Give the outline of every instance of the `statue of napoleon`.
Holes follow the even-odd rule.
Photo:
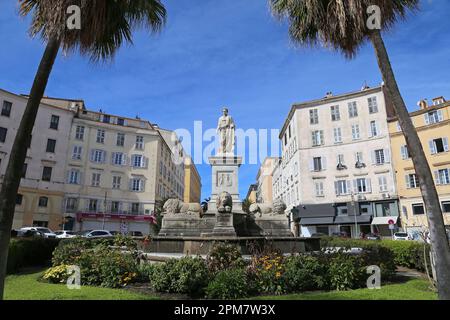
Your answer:
[[[228,109],[224,107],[223,111],[223,115],[219,119],[218,124],[217,131],[220,141],[218,155],[233,156],[235,147],[235,125],[234,121],[232,117],[228,115]]]

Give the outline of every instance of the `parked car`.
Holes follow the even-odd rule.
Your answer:
[[[48,228],[44,227],[24,227],[19,230],[21,233],[25,233],[28,231],[34,231],[34,233],[38,232],[39,233],[45,238],[56,238],[56,234]]]
[[[77,236],[76,232],[72,231],[62,230],[58,231],[55,231],[56,237],[57,238],[61,239],[68,238],[73,238]]]
[[[315,233],[311,235],[311,237],[316,238],[326,237],[329,236],[323,233]]]
[[[103,230],[85,230],[87,231],[82,231],[80,234],[81,237],[90,238],[98,238],[109,237],[113,237],[113,236],[109,231]]]
[[[372,233],[368,233],[367,235],[366,233],[365,239],[370,240],[381,240],[381,237],[377,234]]]
[[[119,231],[110,231],[111,235],[115,236],[123,234]]]
[[[128,233],[128,236],[135,237],[142,237],[144,236],[142,232],[138,231],[132,231]]]
[[[411,237],[407,234],[409,233],[403,232],[395,232],[393,236],[393,240],[403,240],[403,241],[407,240],[411,240]]]
[[[349,238],[348,234],[345,232],[333,232],[331,236],[334,237],[345,238]]]

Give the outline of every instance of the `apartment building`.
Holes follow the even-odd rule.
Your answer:
[[[184,177],[185,175],[184,187],[185,185],[184,194],[184,203],[201,203],[201,189],[202,185],[200,176],[194,163],[191,157],[185,157],[185,172]]]
[[[378,232],[386,236],[390,235],[389,223],[398,223],[398,204],[394,173],[391,161],[391,153],[387,117],[393,115],[392,109],[386,100],[383,86],[373,88],[365,87],[362,90],[336,96],[329,92],[324,98],[293,105],[280,133],[282,145],[282,161],[275,173],[274,182],[275,194],[280,194],[293,213],[293,219],[300,222],[300,233],[304,236],[310,236],[315,233],[331,234],[344,231],[347,235],[358,236],[362,233]]]
[[[420,110],[410,113],[411,118],[419,136],[429,164],[434,175],[436,187],[440,198],[445,223],[450,233],[450,154],[449,149],[450,127],[450,102],[446,101],[444,97],[439,97],[432,100],[432,104],[425,100],[419,102]],[[407,148],[404,136],[398,123],[397,118],[394,117],[389,119],[389,129],[392,147],[393,161],[396,172],[396,177],[400,202],[402,224],[406,231],[414,238],[419,239],[421,232],[427,229],[428,223],[419,184],[410,155]]]
[[[257,183],[256,192],[256,202],[261,203],[273,203],[274,198],[273,195],[273,172],[279,160],[279,157],[266,157],[260,167],[258,171],[256,179]]]
[[[65,166],[68,153],[71,124],[76,112],[72,105],[68,103],[63,106],[54,106],[43,100],[39,108],[30,140],[20,186],[16,200],[16,207],[13,224],[13,228],[19,228],[25,226],[44,226],[55,230],[61,229],[65,222],[62,210],[64,199],[64,187],[66,176]],[[9,159],[10,152],[28,100],[26,96],[19,95],[0,89],[0,184],[3,179]],[[81,103],[81,101],[73,101],[73,103]]]
[[[257,192],[257,185],[255,184],[251,184],[248,189],[247,194],[245,199],[246,199],[251,203],[256,203],[257,201],[256,190]]]

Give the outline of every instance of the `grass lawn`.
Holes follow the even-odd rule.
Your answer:
[[[6,277],[5,296],[5,300],[147,300],[158,299],[155,297],[135,293],[125,290],[83,286],[82,286],[80,290],[70,290],[64,285],[44,283],[37,281],[42,274],[42,272],[28,274],[12,275]]]
[[[272,300],[436,300],[438,295],[429,289],[429,281],[422,279],[413,279],[406,282],[398,284],[391,284],[382,286],[380,290],[359,289],[350,291],[315,292],[277,296],[254,297],[255,300],[265,299]]]

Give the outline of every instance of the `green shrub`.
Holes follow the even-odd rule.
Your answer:
[[[317,257],[310,255],[300,255],[298,256],[294,256],[288,257],[285,261],[285,271],[282,277],[286,293],[297,292],[320,289],[328,287],[327,270],[326,264]]]
[[[53,252],[58,245],[59,241],[58,239],[37,238],[11,239],[9,247],[7,266],[7,273],[10,274],[18,272],[21,268],[43,266],[47,264],[51,261]]]
[[[366,276],[366,266],[364,265],[364,261],[362,257],[358,255],[347,254],[339,252],[339,253],[329,255],[329,262],[328,273],[331,289],[336,290],[345,290],[354,289],[362,287],[365,282]]]
[[[231,244],[218,242],[220,243],[215,243],[209,253],[206,261],[207,261],[208,270],[213,274],[223,270],[239,268],[244,267],[245,264],[243,260],[239,249],[235,246]]]
[[[208,285],[206,289],[206,294],[207,298],[214,299],[238,299],[247,297],[249,294],[249,288],[245,269],[241,268],[235,269],[230,269],[218,272],[215,277]]]
[[[69,276],[67,272],[68,265],[61,265],[60,266],[52,267],[47,270],[42,277],[42,279],[48,281],[48,282],[57,284],[60,283],[65,283],[67,280]]]
[[[209,279],[208,269],[204,260],[199,257],[185,257],[178,260],[176,259],[170,259],[165,263],[157,265],[150,270],[150,282],[154,290],[159,292],[176,293],[188,294],[192,296],[200,296],[203,292],[208,283]]]
[[[379,267],[381,271],[381,277],[384,279],[391,279],[395,274],[396,269],[395,256],[394,252],[389,248],[383,246],[377,245],[370,245],[365,247],[363,252],[361,256],[366,267],[370,266],[375,265]]]
[[[282,278],[284,271],[284,258],[279,252],[268,252],[258,256],[253,256],[251,264],[247,267],[248,276],[251,281],[251,288],[259,293],[280,295],[284,293],[283,279]]]

